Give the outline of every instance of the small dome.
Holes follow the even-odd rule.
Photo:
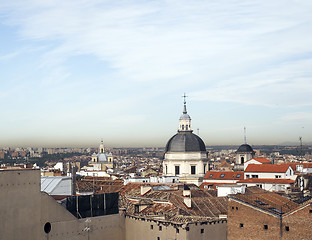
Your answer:
[[[107,161],[106,154],[102,153],[101,153],[97,155],[98,157],[98,161],[101,162],[106,162]]]
[[[184,114],[181,115],[180,120],[186,119],[191,120],[191,117],[189,115],[184,113]]]
[[[243,144],[238,148],[237,153],[244,153],[248,152],[252,153],[254,152],[251,146],[247,144]]]
[[[192,133],[192,131],[185,131],[183,132],[179,132],[171,138],[168,142],[166,146],[165,152],[206,152],[206,148],[204,143],[202,139],[198,136]]]

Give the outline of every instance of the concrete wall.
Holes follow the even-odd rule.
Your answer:
[[[40,170],[5,170],[0,172],[0,214],[1,218],[0,225],[0,239],[20,240],[21,239],[46,239],[69,240],[73,239],[78,240],[91,239],[98,240],[102,239],[113,240],[125,240],[125,216],[117,214],[83,219],[77,219],[63,207],[59,204],[51,197],[45,193],[40,192]],[[45,226],[49,231],[47,234],[45,231]]]
[[[0,223],[0,239],[8,239],[12,240],[17,239],[39,239],[40,233],[38,226],[40,224],[41,214],[40,207],[41,209],[40,178],[40,172],[37,170],[4,170],[0,172],[0,214],[1,218]]]
[[[126,218],[126,240],[171,240],[199,240],[203,239],[208,240],[208,239],[215,240],[226,240],[226,220],[213,221],[209,222],[193,224],[172,224],[160,221],[144,219],[128,216]]]

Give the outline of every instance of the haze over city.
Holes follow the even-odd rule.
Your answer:
[[[298,143],[301,135],[305,144],[312,141],[312,114],[310,97],[312,93],[312,40],[311,21],[312,2],[308,1],[262,1],[258,2],[242,1],[101,1],[93,0],[57,1],[0,1],[0,59],[1,79],[0,106],[1,110],[0,129],[0,146],[97,146],[102,138],[106,146],[164,146],[178,128],[178,121],[183,109],[183,92],[187,94],[187,110],[192,119],[192,127],[208,145],[243,144],[244,125],[247,129],[247,143],[252,144],[271,144]]]

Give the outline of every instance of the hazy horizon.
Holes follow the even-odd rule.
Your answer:
[[[193,133],[199,132],[206,145],[239,145],[243,143],[245,125],[247,129],[247,142],[252,145],[269,145],[287,142],[299,142],[299,136],[303,137],[303,143],[312,141],[312,101],[308,100],[312,93],[312,2],[284,0],[252,2],[246,0],[194,1],[151,1],[131,0],[119,3],[112,1],[93,0],[61,1],[14,0],[0,2],[0,55],[1,77],[0,107],[1,111],[0,126],[0,146],[29,146],[33,145],[52,146],[97,145],[102,138],[107,146],[165,146],[170,137],[175,134],[183,107],[182,94],[187,93],[187,108],[192,120]]]

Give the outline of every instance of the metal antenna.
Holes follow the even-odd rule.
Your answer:
[[[197,128],[197,134],[199,137],[199,128]]]
[[[303,137],[299,136],[300,146],[300,161],[303,161],[303,149],[302,138]]]
[[[244,144],[247,144],[246,133],[246,127],[244,127]]]

